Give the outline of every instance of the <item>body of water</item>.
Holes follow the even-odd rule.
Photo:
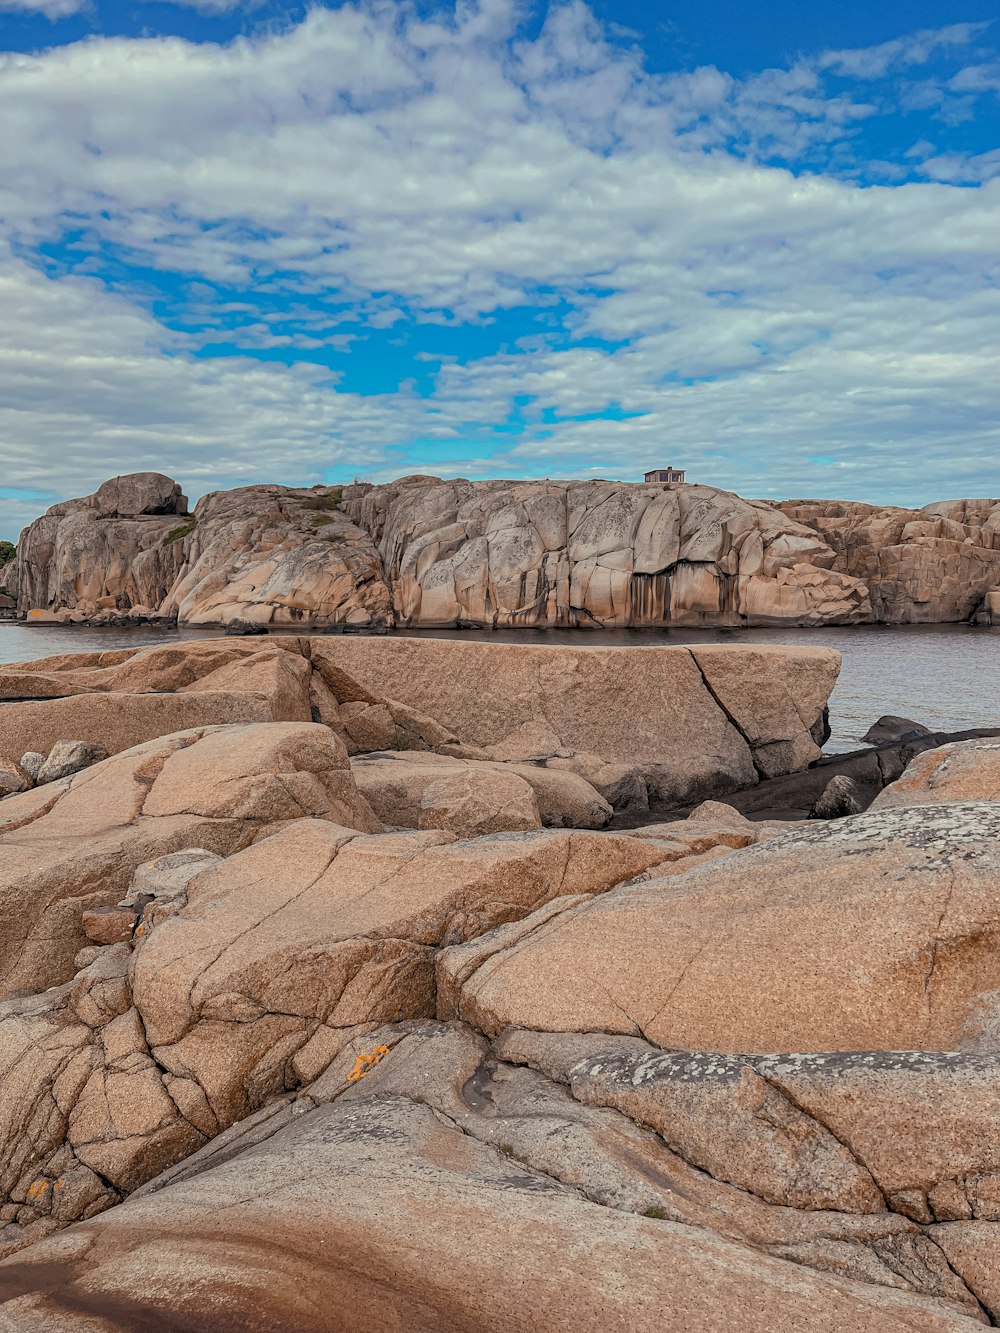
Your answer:
[[[1000,631],[959,625],[868,626],[809,629],[594,631],[529,630],[523,631],[419,631],[417,636],[473,638],[489,641],[620,646],[677,645],[703,643],[757,643],[824,646],[839,650],[843,656],[843,668],[831,702],[832,737],[826,748],[830,753],[855,748],[872,722],[884,712],[909,717],[937,730],[954,731],[977,727],[1000,727]],[[106,651],[114,648],[162,644],[182,638],[218,638],[218,631],[30,626],[0,621],[0,663],[16,662],[60,653]]]

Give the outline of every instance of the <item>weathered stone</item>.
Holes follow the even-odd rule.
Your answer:
[[[29,778],[31,782],[35,781],[45,761],[46,753],[30,751],[22,754],[19,766]]]
[[[496,758],[528,757],[556,741],[567,755],[591,755],[640,773],[653,797],[673,805],[756,782],[759,770],[785,772],[817,759],[821,751],[811,735],[837,678],[840,656],[826,649],[742,648],[696,649],[676,648],[572,648],[425,639],[314,639],[311,653],[317,670],[338,670],[365,689],[425,710],[468,744],[490,748]],[[751,682],[745,699],[738,698],[741,673]]]
[[[9,795],[16,794],[26,791],[32,785],[32,781],[23,769],[11,763],[0,763],[0,799]]]
[[[875,619],[889,624],[966,621],[1000,579],[1000,500],[966,500],[928,505],[919,511],[840,501],[787,501],[776,508],[812,531],[836,553],[831,567],[845,576],[861,580],[869,592]]]
[[[542,828],[542,821],[534,792],[528,782],[514,773],[471,774],[467,772],[440,778],[424,788],[421,797],[418,827],[425,829],[445,829],[464,839],[501,832]]]
[[[1000,801],[1000,739],[983,738],[949,744],[925,751],[910,762],[903,774],[881,792],[873,803],[873,808],[881,810],[946,802]]]
[[[127,889],[133,869],[157,856],[198,845],[219,853],[232,853],[266,830],[305,814],[372,831],[380,826],[352,781],[345,749],[325,726],[286,723],[196,730],[165,737],[99,763],[73,777],[6,799],[0,818],[0,855],[5,870],[0,888],[0,992],[27,987],[43,989],[72,976],[72,958],[86,940],[79,924],[82,911],[115,904]]]
[[[431,1016],[436,1008],[434,954],[438,946],[478,935],[574,888],[596,893],[657,864],[662,854],[656,844],[599,834],[553,833],[488,838],[461,844],[442,831],[372,837],[317,819],[297,819],[288,828],[223,861],[201,849],[187,849],[138,868],[123,908],[85,914],[92,936],[117,946],[80,957],[84,967],[73,980],[33,998],[0,1004],[0,1075],[6,1050],[17,1076],[0,1082],[0,1161],[9,1160],[8,1196],[19,1203],[38,1165],[21,1143],[27,1124],[45,1123],[33,1141],[44,1162],[64,1151],[125,1193],[289,1086],[324,1053],[331,1060],[340,1047],[336,1035],[385,1022]],[[145,903],[130,965],[122,966],[131,924]],[[5,1241],[16,1246],[33,1239],[20,1216]],[[52,1106],[53,1068],[68,1073]],[[39,1053],[31,1063],[20,1063],[29,1047]]]
[[[664,1311],[689,1333],[714,1333],[722,1324],[760,1333],[787,1326],[813,1333],[835,1327],[866,1333],[938,1333],[972,1326],[968,1291],[951,1275],[953,1304],[816,1272],[665,1217],[662,1207],[638,1216],[643,1189],[613,1159],[611,1126],[602,1142],[599,1113],[582,1110],[575,1121],[564,1099],[533,1106],[529,1071],[513,1071],[511,1084],[496,1084],[505,1118],[467,1114],[458,1125],[435,1107],[459,1104],[460,1084],[433,1068],[434,1056],[423,1042],[407,1062],[404,1039],[374,1073],[329,1105],[275,1106],[232,1134],[221,1152],[213,1145],[126,1204],[0,1265],[0,1297],[10,1333],[46,1326],[56,1333],[81,1333],[104,1308],[125,1312],[134,1326],[182,1309],[188,1321],[273,1330],[354,1324],[359,1308],[370,1326],[493,1331],[566,1328],[639,1332],[663,1328]],[[617,1205],[600,1207],[532,1160],[553,1156],[553,1133],[565,1144],[566,1168],[596,1176],[595,1191]],[[625,1121],[618,1158],[665,1164]],[[451,1069],[469,1068],[478,1051],[471,1045],[465,1058],[444,1041]],[[670,1198],[647,1179],[644,1198]]]
[[[984,1221],[955,1221],[931,1228],[930,1234],[936,1244],[940,1246],[954,1270],[964,1280],[993,1318],[995,1324],[1000,1318],[1000,1227]]]
[[[161,614],[176,614],[180,624],[228,624],[236,620],[248,625],[331,625],[384,626],[392,622],[391,602],[375,547],[368,535],[353,524],[339,508],[338,487],[298,491],[270,484],[208,494],[196,505],[196,523],[184,542],[184,562],[172,584],[166,583],[159,598]]]
[[[869,729],[861,739],[863,744],[877,746],[897,744],[907,739],[931,734],[929,729],[920,723],[904,718],[892,715],[883,715]]]
[[[136,913],[133,909],[116,906],[94,908],[83,912],[81,916],[82,929],[88,940],[100,945],[108,945],[130,941],[136,922]]]
[[[744,501],[733,494],[701,486],[666,487],[605,482],[473,482],[411,476],[386,486],[344,488],[344,509],[376,539],[399,625],[648,625],[852,623],[872,617],[866,588],[857,580],[829,570],[836,556],[820,537],[771,506]]]
[[[469,826],[488,819],[491,803],[501,800],[501,808],[517,793],[521,793],[510,812],[511,828],[540,827],[534,820],[553,827],[598,828],[606,826],[612,815],[611,807],[590,785],[576,775],[535,766],[493,763],[422,753],[360,754],[350,761],[357,786],[382,821],[401,828],[436,827],[444,826],[426,822],[425,800],[432,804],[440,798],[441,783],[449,783],[450,800],[464,788],[471,803],[465,817],[473,822]],[[525,794],[518,783],[523,783],[531,794],[533,806],[524,804]],[[439,797],[435,797],[431,789],[438,787]]]
[[[36,781],[39,785],[70,777],[95,763],[107,758],[108,753],[103,746],[80,740],[59,740],[51,749],[46,760],[37,774]]]
[[[870,803],[870,797],[854,779],[846,775],[834,775],[812,807],[811,816],[821,819],[831,819],[858,814],[864,811]]]
[[[987,1022],[981,1006],[1000,986],[1000,911],[994,886],[1000,873],[1000,806],[983,802],[873,812],[795,829],[662,881],[644,882],[571,908],[507,948],[502,946],[462,984],[459,1015],[490,1033],[510,1025],[556,1031],[600,1030],[645,1035],[671,1048],[727,1051],[954,1049]]]

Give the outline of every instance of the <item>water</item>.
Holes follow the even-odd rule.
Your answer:
[[[844,656],[841,675],[831,701],[832,736],[826,751],[839,752],[855,748],[872,722],[884,712],[912,718],[936,730],[955,731],[977,727],[1000,727],[1000,631],[961,625],[836,627],[816,629],[593,631],[421,631],[420,637],[470,637],[490,642],[569,643],[610,646],[700,643],[814,645],[836,648]],[[54,627],[0,622],[0,664],[67,652],[104,651],[115,648],[161,644],[183,638],[216,637],[219,631]]]

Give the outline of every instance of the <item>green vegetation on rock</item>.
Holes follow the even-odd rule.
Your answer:
[[[328,511],[338,510],[344,493],[342,487],[335,487],[322,494],[315,494],[310,496],[303,501],[304,507],[308,509]]]
[[[164,537],[164,543],[170,543],[184,539],[193,532],[196,526],[197,522],[196,516],[192,515],[184,523],[173,529]]]

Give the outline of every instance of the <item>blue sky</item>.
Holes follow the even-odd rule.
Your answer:
[[[0,535],[10,536],[54,500],[86,493],[112,473],[155,467],[178,478],[190,493],[263,480],[302,484],[423,471],[466,476],[640,476],[644,468],[673,462],[695,479],[764,498],[823,495],[911,505],[962,495],[1000,495],[1000,23],[993,4],[887,3],[585,3],[327,4],[70,0],[0,0]]]

